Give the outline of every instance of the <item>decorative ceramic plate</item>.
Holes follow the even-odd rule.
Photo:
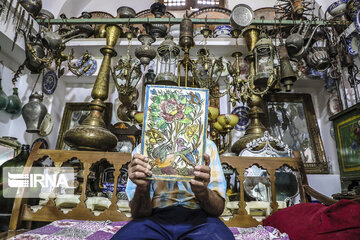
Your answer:
[[[354,15],[354,21],[353,21],[356,28],[359,34],[360,32],[360,8],[358,8]]]
[[[53,128],[53,123],[52,119],[51,114],[47,113],[40,127],[40,130],[39,135],[42,136],[46,136],[50,134]]]
[[[340,103],[338,98],[337,95],[333,94],[329,97],[329,98],[327,102],[327,111],[330,117],[341,111],[340,107]]]
[[[35,144],[35,143],[40,142],[42,142],[43,143],[40,148],[41,149],[48,149],[49,147],[48,143],[47,142],[44,138],[40,138],[36,139],[32,144],[31,149],[32,150]]]
[[[83,63],[83,65],[79,70],[80,73],[82,73],[85,67],[91,64],[90,68],[85,72],[84,71],[83,76],[90,76],[94,74],[96,72],[97,68],[97,62],[91,55],[89,59],[84,65]],[[81,65],[83,57],[81,57],[76,64],[77,68],[78,67]]]
[[[52,71],[48,71],[43,77],[42,87],[45,94],[49,95],[53,94],[57,86],[58,77],[57,76],[56,72]]]
[[[214,38],[229,38],[231,37],[231,33],[230,35],[232,29],[231,26],[227,25],[219,25],[221,26],[217,26],[214,31]]]
[[[346,11],[346,5],[347,1],[345,0],[340,0],[333,2],[328,8],[326,11],[328,13],[332,16],[335,17],[343,15]]]
[[[359,51],[359,33],[355,32],[353,32],[346,38],[347,46],[348,50],[351,55],[357,55]]]
[[[245,106],[237,106],[239,107],[235,107],[231,113],[236,115],[239,117],[239,121],[238,122],[236,126],[235,124],[235,129],[239,131],[245,131],[248,126],[250,122],[249,113],[249,108]]]

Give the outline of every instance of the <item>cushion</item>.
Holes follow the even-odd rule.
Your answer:
[[[360,239],[360,203],[353,201],[344,199],[330,206],[325,206],[318,203],[302,203],[280,210],[263,220],[264,226],[271,226],[277,228],[282,232],[286,232],[292,240],[300,240],[309,239],[314,240],[351,239],[353,240]]]

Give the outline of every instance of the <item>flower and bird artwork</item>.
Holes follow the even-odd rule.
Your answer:
[[[208,90],[182,87],[166,86],[148,85],[146,90],[144,123],[142,133],[141,151],[143,155],[147,156],[152,167],[152,175],[149,179],[183,181],[188,181],[194,177],[194,166],[203,164],[203,154],[205,150],[207,122],[208,96]]]

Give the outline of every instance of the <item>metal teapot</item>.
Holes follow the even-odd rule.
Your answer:
[[[301,59],[306,53],[310,45],[315,34],[320,26],[324,26],[321,24],[317,25],[312,32],[310,37],[307,41],[306,45],[304,47],[305,41],[305,36],[307,35],[310,25],[310,23],[306,25],[303,21],[299,26],[299,30],[295,33],[291,32],[291,34],[287,37],[286,42],[285,44],[287,49],[290,56],[297,59]]]
[[[43,37],[42,40],[43,45],[48,49],[56,51],[62,47],[62,45],[71,40],[77,38],[85,38],[89,37],[94,34],[94,30],[91,26],[87,25],[76,25],[75,28],[63,34],[59,34],[58,32],[48,31],[45,32]]]

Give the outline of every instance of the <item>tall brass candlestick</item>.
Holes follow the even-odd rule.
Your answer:
[[[85,119],[81,125],[67,131],[64,136],[64,142],[72,148],[88,150],[97,150],[104,151],[114,149],[117,143],[117,137],[106,128],[106,125],[103,119],[103,113],[106,108],[104,101],[108,98],[109,84],[110,70],[111,58],[117,55],[116,51],[114,49],[115,44],[119,38],[122,31],[120,27],[116,25],[110,25],[106,27],[106,46],[100,50],[104,57],[96,80],[91,95],[93,99],[90,104],[91,114]]]

